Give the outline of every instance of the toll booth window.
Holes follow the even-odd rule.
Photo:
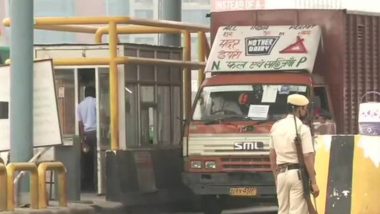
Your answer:
[[[126,128],[126,144],[130,147],[165,147],[178,146],[181,140],[182,121],[178,118],[182,118],[182,71],[180,67],[145,65],[127,65],[125,73],[125,94]],[[169,50],[165,48],[154,50],[147,47],[138,51],[129,49],[128,55],[139,57],[157,58],[164,59],[181,59],[181,50]]]
[[[138,86],[135,84],[127,84],[125,88],[126,94],[125,92],[125,97],[126,125],[126,130],[127,142],[128,146],[138,146],[139,144],[139,113],[138,109],[140,109],[138,106],[139,101],[138,96],[138,89],[137,91]]]
[[[147,106],[143,105],[141,111],[141,143],[144,145],[150,144],[149,145],[157,144],[157,135],[155,123],[155,119],[156,113],[155,106]]]
[[[181,118],[182,113],[181,108],[182,110],[181,99],[181,88],[178,86],[176,86],[172,88],[172,91],[171,96],[172,94],[171,100],[172,126],[171,125],[172,135],[172,140],[173,144],[180,144],[182,139],[181,138],[182,123],[183,122],[177,118]]]
[[[75,104],[75,88],[74,84],[75,82],[74,73],[74,69],[56,69],[54,74],[57,97],[59,115],[60,123],[62,130],[63,135],[75,135],[75,111],[76,113]]]
[[[170,103],[170,87],[168,86],[158,86],[157,103],[157,109],[159,113],[158,116],[158,127],[157,134],[158,140],[162,143],[160,144],[169,145],[170,143],[170,130],[170,118],[171,115],[170,110],[171,112]]]
[[[0,101],[0,119],[8,119],[9,117],[9,103],[7,102]]]
[[[157,116],[156,108],[157,106],[155,102],[154,95],[154,87],[152,86],[142,86],[141,89],[141,143],[146,145],[147,144],[157,144],[157,137],[156,114]]]
[[[162,86],[140,86],[140,102],[139,104],[137,85],[133,84],[127,84],[126,89],[126,126],[127,142],[129,146],[143,146],[156,145],[167,146],[180,143],[181,122],[178,118],[181,114],[181,99],[178,98],[181,96],[181,91],[180,87]]]

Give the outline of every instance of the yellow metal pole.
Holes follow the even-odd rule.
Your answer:
[[[204,62],[205,60],[205,49],[206,41],[204,37],[203,36],[203,32],[198,32],[198,58],[199,62]],[[200,68],[198,71],[198,87],[200,87],[205,77],[204,68]]]
[[[117,60],[118,64],[123,64],[127,62],[133,64],[143,64],[162,65],[177,66],[182,67],[186,67],[190,69],[196,69],[201,68],[205,66],[205,63],[202,63],[190,61],[168,60],[164,59],[151,59],[147,58],[131,57],[122,57],[124,58],[118,57]]]
[[[96,32],[98,28],[89,26],[71,25],[48,25],[44,26],[35,26],[35,29],[43,30],[58,31],[70,32],[79,33],[87,33],[92,34],[96,33]]]
[[[107,28],[105,30],[104,27],[100,27],[102,28],[98,28],[98,29],[95,33],[95,41],[97,44],[101,44],[102,42],[102,36],[107,32],[108,34],[109,29],[108,31],[109,27],[105,27]]]
[[[142,25],[156,27],[163,27],[174,28],[183,30],[191,32],[195,32],[202,31],[208,32],[209,31],[209,27],[207,26],[190,24],[188,23],[179,22],[162,20],[159,21],[153,20],[144,19],[130,18],[131,19],[127,22],[130,24]]]
[[[125,26],[119,27],[117,29],[117,33],[120,34],[147,34],[166,33],[181,33],[181,30],[179,29],[168,28],[158,27],[143,26],[135,25],[127,25],[129,26]],[[102,41],[102,36],[109,33],[109,28],[107,27],[100,27],[95,33],[95,39],[96,43],[101,43]]]
[[[96,57],[98,58],[62,58],[54,59],[53,61],[54,65],[58,66],[62,66],[81,65],[109,65],[110,63],[110,58]]]
[[[133,64],[145,64],[160,65],[177,66],[182,68],[187,67],[193,69],[197,69],[201,68],[205,66],[204,62],[185,61],[179,60],[174,60],[160,59],[150,58],[128,57],[116,57],[115,60],[117,64],[124,64],[128,63]],[[96,58],[68,58],[54,59],[53,62],[55,66],[61,66],[84,65],[109,65],[111,59],[107,58],[98,57]]]
[[[191,111],[191,69],[187,67],[186,66],[183,70],[183,91],[184,107],[185,119],[190,119]],[[191,59],[191,36],[190,32],[186,32],[182,35],[184,35],[183,61],[190,61]]]
[[[67,175],[66,177],[67,172],[65,166],[60,162],[46,162],[44,163],[40,163],[38,167],[39,189],[39,209],[43,209],[48,207],[48,201],[46,187],[46,172],[49,170],[53,170],[57,172],[58,174],[58,180],[59,206],[63,207],[67,207]]]
[[[15,207],[14,194],[14,184],[13,179],[16,171],[29,171],[31,175],[30,185],[31,199],[31,208],[36,209],[38,209],[38,177],[37,168],[35,164],[33,163],[11,163],[6,167],[7,171],[7,210],[10,211],[14,211]]]
[[[0,190],[0,211],[3,211],[7,209],[7,174],[6,168],[4,164],[0,164],[0,185],[3,187]]]
[[[34,19],[35,23],[35,26],[50,25],[86,25],[107,24],[111,22],[122,24],[132,24],[148,26],[154,27],[158,27],[171,28],[185,30],[191,32],[195,32],[202,31],[207,32],[209,31],[209,27],[201,25],[196,25],[187,23],[171,21],[141,19],[128,17],[38,17]],[[11,21],[9,18],[5,18],[2,23],[6,26],[11,26]]]
[[[111,150],[119,150],[119,124],[118,103],[119,105],[118,98],[118,74],[116,58],[117,58],[117,25],[115,21],[109,21],[109,38],[110,60],[109,65],[110,69],[109,74],[110,96],[110,101],[111,129]]]
[[[34,19],[34,25],[36,26],[49,25],[89,25],[104,24],[108,24],[109,22],[122,23],[128,23],[130,19],[129,17],[38,17]],[[10,19],[8,18],[7,18],[3,20],[3,24],[6,26],[10,26],[12,24]]]

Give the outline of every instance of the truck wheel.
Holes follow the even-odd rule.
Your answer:
[[[202,208],[204,212],[204,214],[221,214],[222,210],[222,207],[220,203],[220,199],[216,197],[218,196],[212,195],[202,196]]]

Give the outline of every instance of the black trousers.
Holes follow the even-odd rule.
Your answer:
[[[84,133],[85,138],[85,142],[88,146],[89,150],[88,152],[81,151],[81,191],[96,192],[97,182],[97,146],[96,131],[90,131],[92,132],[88,132]]]

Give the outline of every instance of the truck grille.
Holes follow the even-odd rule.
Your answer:
[[[221,158],[221,160],[222,170],[228,172],[240,172],[244,171],[249,172],[271,172],[269,156],[259,156],[257,157],[225,157]]]
[[[188,146],[184,148],[188,150],[188,155],[213,156],[220,156],[218,157],[227,156],[247,156],[252,157],[252,155],[261,156],[265,156],[269,155],[269,146],[271,138],[269,135],[259,134],[246,134],[242,135],[230,134],[190,134],[188,138]],[[237,143],[248,142],[253,142],[256,141],[260,141],[263,145],[262,150],[236,150],[234,145]]]

